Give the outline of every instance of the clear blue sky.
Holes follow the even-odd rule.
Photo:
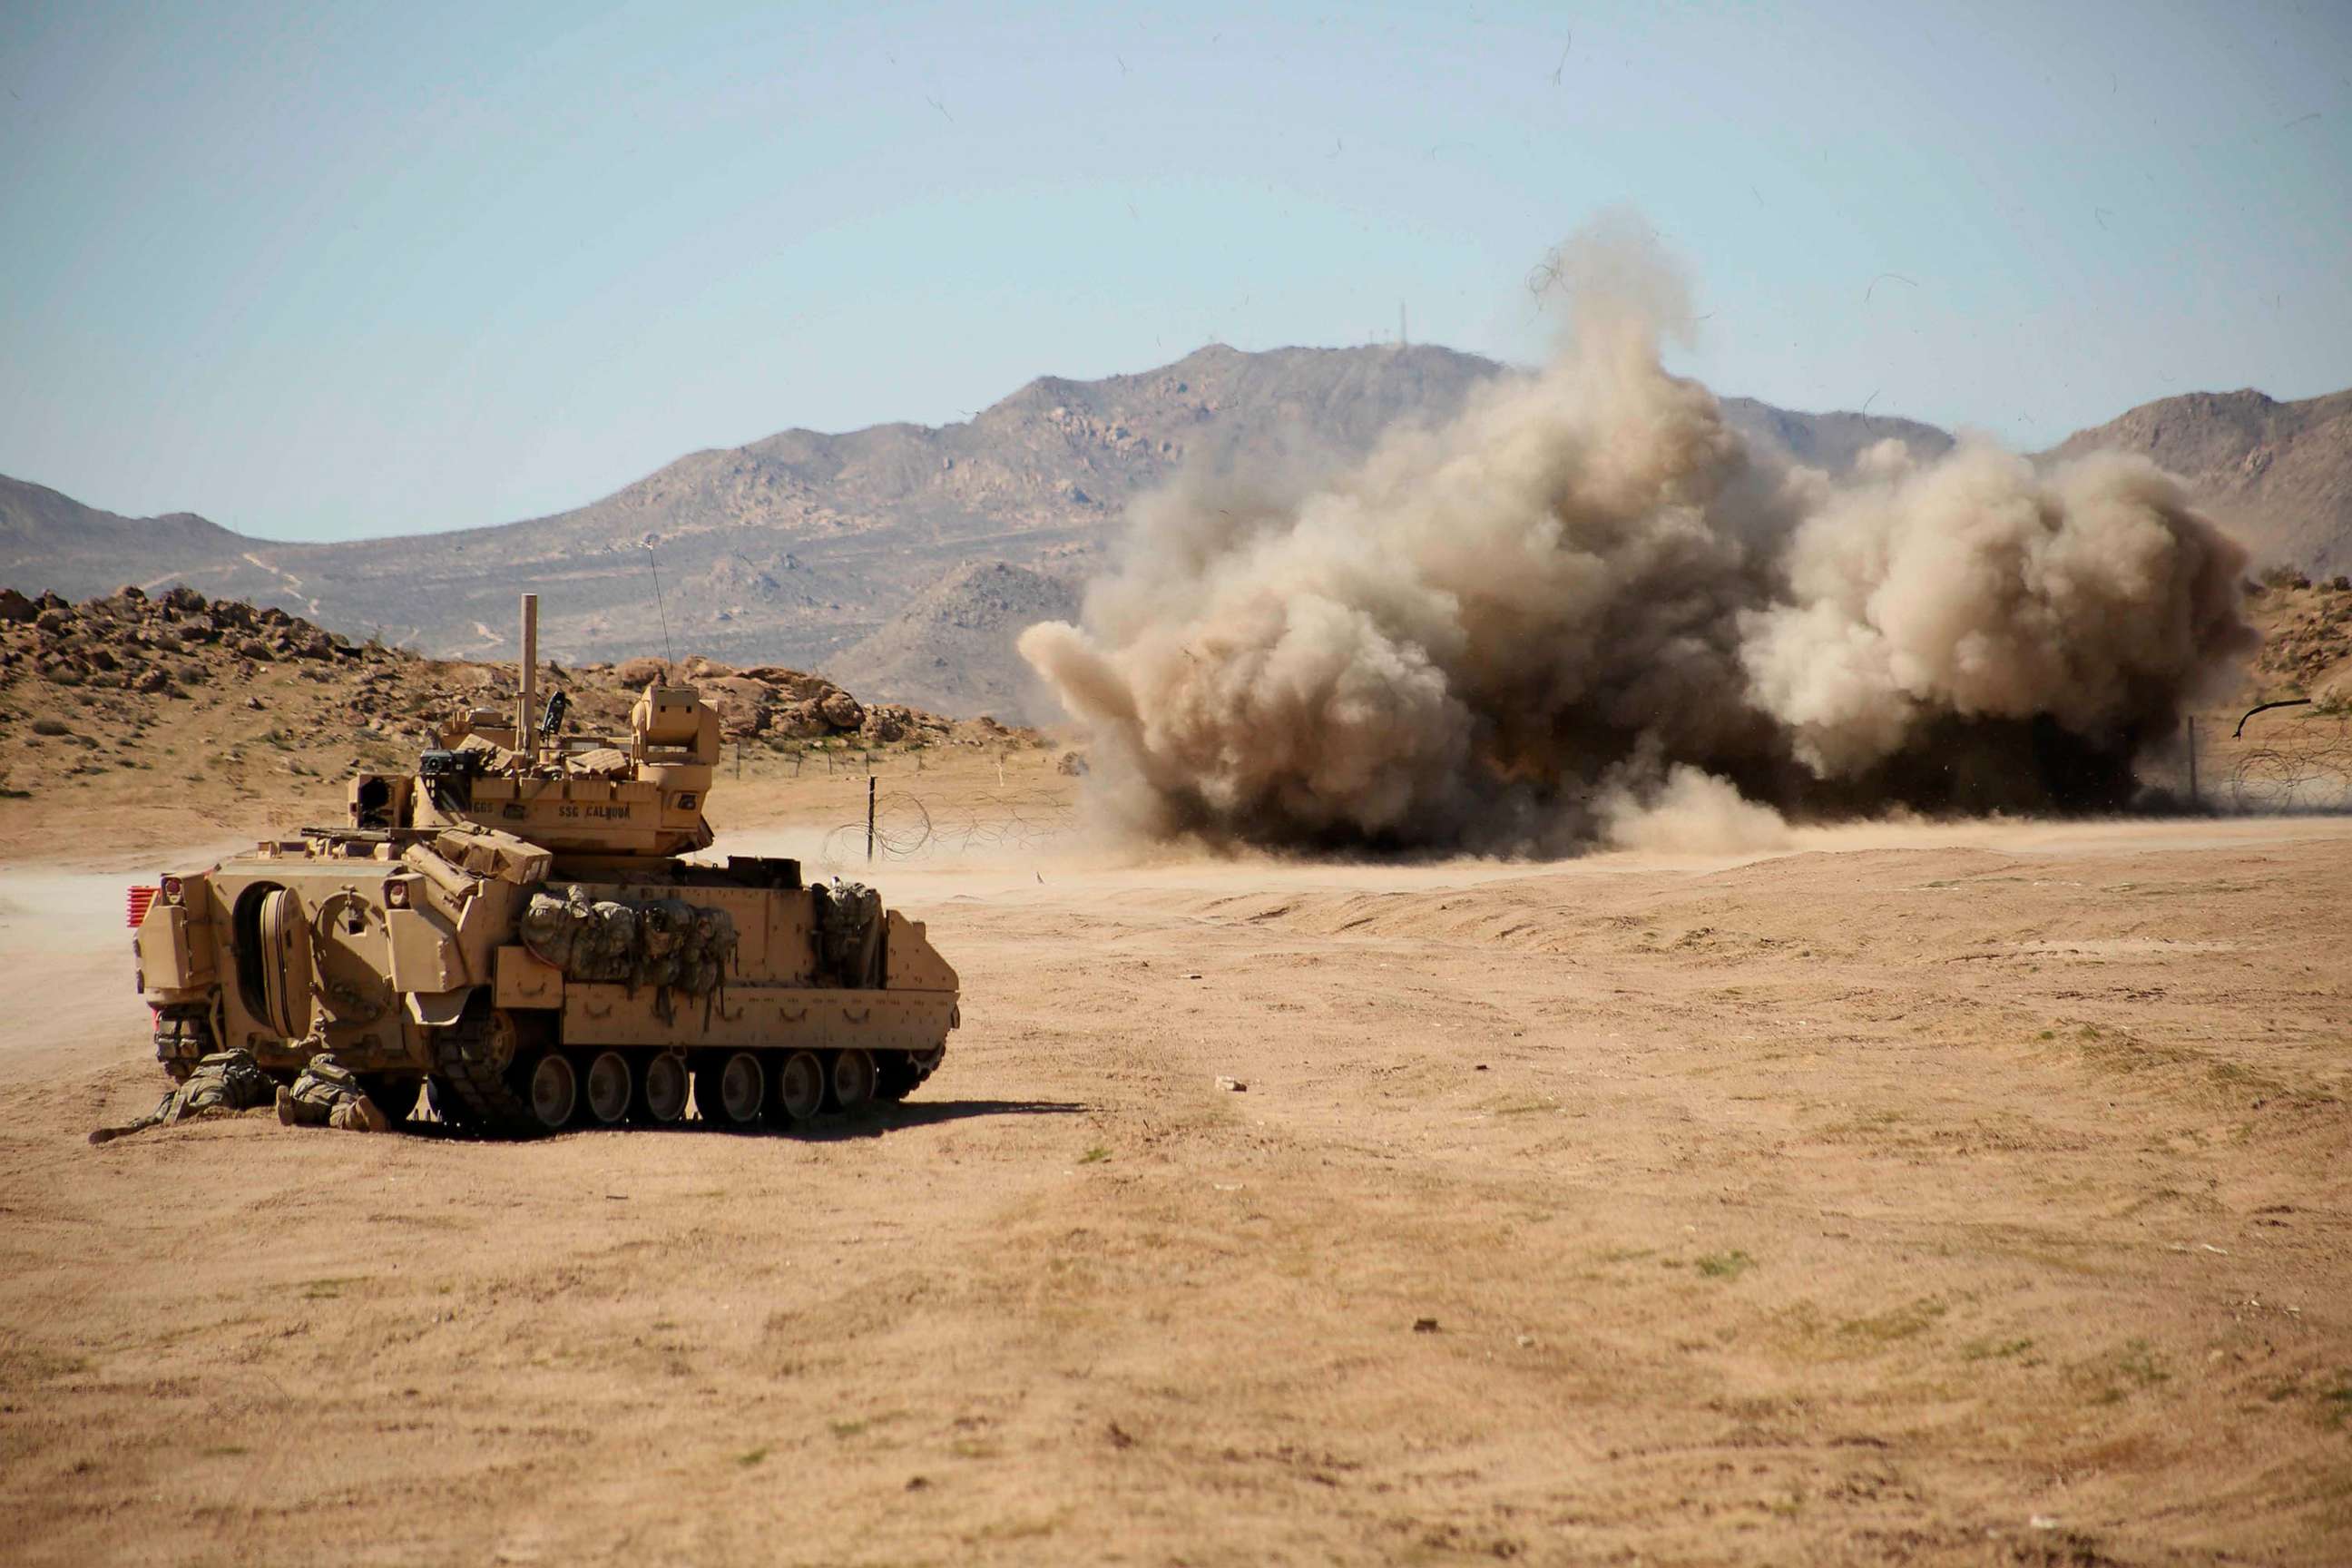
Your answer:
[[[1248,348],[1392,338],[1402,300],[1414,337],[1526,361],[1547,342],[1523,283],[1542,251],[1600,206],[1633,203],[1689,265],[1706,321],[1678,362],[1725,392],[1977,426],[2029,448],[2155,396],[2248,385],[2294,397],[2352,385],[2352,5],[1796,5],[1286,7],[875,7],[662,5],[139,5],[11,0],[0,25],[0,469],[124,513],[187,509],[265,536],[341,537],[502,521],[584,503],[693,448],[736,444],[786,427],[957,419],[1042,372],[1083,376],[1150,367],[1215,339]]]

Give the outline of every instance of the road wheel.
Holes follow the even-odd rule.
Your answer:
[[[806,1121],[823,1108],[826,1088],[826,1073],[823,1062],[811,1051],[800,1050],[786,1057],[778,1074],[777,1108],[785,1118],[794,1121]]]
[[[683,1058],[670,1051],[656,1053],[644,1068],[638,1099],[639,1116],[649,1122],[665,1125],[678,1122],[686,1113],[689,1094],[689,1077]]]
[[[591,1116],[599,1124],[609,1126],[619,1124],[628,1114],[632,1098],[632,1077],[627,1060],[617,1051],[609,1049],[598,1053],[589,1061],[584,1077],[585,1100]]]
[[[877,1075],[873,1056],[862,1049],[849,1048],[836,1053],[830,1074],[830,1083],[834,1103],[842,1111],[855,1111],[866,1106],[874,1097]]]
[[[578,1076],[570,1060],[558,1051],[545,1051],[530,1066],[525,1081],[526,1096],[532,1119],[541,1131],[557,1131],[570,1122],[579,1104]]]
[[[552,1033],[550,1021],[532,1015],[517,1015],[489,1006],[486,990],[478,993],[458,1023],[427,1031],[435,1054],[435,1100],[446,1123],[490,1135],[526,1136],[544,1130],[530,1105],[528,1080]]]
[[[766,1074],[757,1057],[749,1051],[731,1052],[698,1070],[695,1076],[695,1099],[704,1121],[717,1127],[740,1129],[756,1121],[766,1096]]]

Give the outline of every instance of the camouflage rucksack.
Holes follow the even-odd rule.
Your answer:
[[[273,1096],[276,1085],[249,1052],[240,1047],[207,1054],[200,1058],[187,1079],[167,1098],[161,1120],[170,1121],[208,1112],[232,1112],[268,1103]]]

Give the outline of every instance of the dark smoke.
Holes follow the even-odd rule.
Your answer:
[[[1658,340],[1687,316],[1683,287],[1635,226],[1618,223],[1571,240],[1557,259],[1574,312],[1566,348],[1543,372],[1495,384],[1444,428],[1393,430],[1359,467],[1315,485],[1255,492],[1230,475],[1198,477],[1138,505],[1124,569],[1089,592],[1083,624],[1031,626],[1020,647],[1092,735],[1097,784],[1118,820],[1139,834],[1297,847],[1558,852],[1597,839],[1649,842],[1670,821],[1755,836],[1779,819],[1920,810],[2097,810],[2126,804],[2139,744],[2172,730],[2180,703],[2228,672],[2254,642],[2237,608],[2243,552],[2189,507],[2178,483],[2141,460],[2103,456],[2042,476],[2021,458],[1974,443],[1924,467],[1885,442],[1842,478],[1779,464],[1745,446],[1704,385],[1664,371]]]

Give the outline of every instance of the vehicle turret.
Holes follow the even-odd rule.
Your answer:
[[[713,837],[703,812],[722,749],[719,717],[692,687],[650,682],[632,707],[628,736],[571,736],[562,732],[569,700],[559,690],[541,711],[534,705],[536,681],[527,674],[515,714],[477,707],[442,726],[411,777],[362,773],[350,787],[350,825],[362,829],[425,828],[472,824],[516,835],[554,853],[560,873],[588,861],[614,861],[675,857],[709,847]],[[535,664],[537,595],[525,595],[521,612],[526,672]]]

